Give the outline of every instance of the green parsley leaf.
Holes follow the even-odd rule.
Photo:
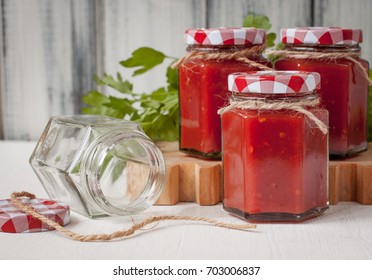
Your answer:
[[[275,46],[275,44],[276,34],[271,32],[272,33],[268,33],[266,36],[267,47],[270,47],[268,48]]]
[[[109,116],[114,117],[115,117],[119,114],[113,109],[109,108],[104,105],[108,102],[109,102],[109,98],[105,95],[97,91],[90,91],[85,95],[84,95],[82,99],[85,104],[90,105],[90,107],[86,107],[82,108],[82,113],[85,114],[96,114]]]
[[[250,27],[263,29],[267,31],[270,30],[271,26],[271,25],[270,21],[268,17],[263,15],[257,15],[253,13],[249,13],[243,20],[243,27]]]
[[[146,47],[141,47],[133,52],[131,57],[129,59],[121,61],[120,64],[125,67],[128,68],[137,68],[139,69],[135,70],[132,76],[134,76],[145,73],[146,72],[156,66],[162,63],[167,56],[163,54],[163,53],[152,48]]]
[[[107,102],[109,99],[107,96],[97,91],[93,90],[91,91],[90,91],[85,95],[83,97],[82,101],[88,105],[97,106],[97,105],[101,105]]]
[[[178,69],[170,67],[172,66],[170,64],[167,69],[166,74],[168,86],[168,90],[173,90],[171,89],[178,90],[178,83],[179,85],[178,76]]]
[[[134,102],[126,98],[120,98],[112,96],[109,97],[109,102],[108,102],[104,104],[106,107],[115,109],[116,111],[120,112],[120,118],[123,118],[128,115],[130,116],[133,113],[137,111],[136,109],[132,107],[132,103]]]
[[[117,80],[115,80],[112,76],[105,73],[102,78],[95,76],[94,79],[98,86],[99,85],[104,86],[108,86],[116,90],[121,93],[132,93],[133,86],[130,82],[126,80],[126,81],[123,80],[120,73],[117,73]]]

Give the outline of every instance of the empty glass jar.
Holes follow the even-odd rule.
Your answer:
[[[90,217],[96,217],[110,215],[127,215],[143,211],[152,205],[160,194],[165,178],[165,166],[164,159],[160,150],[143,132],[136,123],[102,116],[77,115],[75,116],[66,116],[52,117],[48,123],[30,159],[32,166],[50,197],[68,203],[73,210]]]

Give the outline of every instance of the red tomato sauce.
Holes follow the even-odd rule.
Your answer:
[[[214,61],[216,60],[201,61],[194,60],[185,63],[179,67],[179,80],[180,94],[179,98],[180,106],[180,150],[202,157],[213,158],[220,158],[221,148],[221,122],[220,117],[217,113],[218,109],[228,104],[229,91],[227,85],[227,78],[229,73],[256,70],[258,69],[249,65],[232,60]],[[271,67],[271,64],[266,61],[261,61],[262,63]]]
[[[264,111],[260,112],[244,110],[236,108],[223,114],[222,119],[223,142],[224,188],[224,208],[229,211],[248,219],[269,220],[302,220],[325,210],[328,206],[327,182],[328,178],[327,161],[328,163],[327,137],[318,129],[314,123],[302,114],[283,110],[279,111]],[[310,108],[309,110],[326,124],[328,119],[327,110]]]
[[[318,60],[280,59],[275,64],[275,69],[280,70],[294,70],[318,72],[321,76],[321,88],[318,92],[326,109],[329,111],[329,151],[331,155],[344,157],[367,149],[367,102],[368,82],[358,68],[354,62],[346,59],[340,59],[335,62],[323,62]],[[368,62],[362,59],[357,59],[364,67],[368,71]]]

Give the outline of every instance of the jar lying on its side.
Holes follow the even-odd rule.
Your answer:
[[[320,81],[319,74],[294,71],[258,71],[260,72],[236,73],[229,75],[229,89],[233,94],[230,105],[221,110],[222,118],[224,190],[224,209],[249,220],[278,221],[300,221],[320,214],[328,208],[328,114],[327,110],[319,107],[320,102],[315,91]]]
[[[152,205],[160,194],[165,178],[165,163],[161,152],[155,144],[147,137],[136,123],[102,116],[78,115],[74,116],[67,116],[51,117],[30,159],[31,165],[51,198],[69,203],[71,209],[90,217],[97,217],[111,215],[127,215],[143,211]]]

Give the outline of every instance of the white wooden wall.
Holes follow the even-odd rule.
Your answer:
[[[79,113],[82,106],[81,96],[89,90],[96,88],[91,76],[104,73],[115,74],[118,70],[127,78],[134,82],[136,91],[148,91],[161,86],[165,83],[164,70],[153,70],[142,77],[131,78],[129,71],[123,71],[118,62],[129,57],[132,51],[142,46],[152,47],[171,56],[180,57],[185,51],[182,35],[186,28],[197,27],[240,26],[245,15],[249,12],[268,15],[273,25],[272,30],[278,34],[280,27],[307,26],[336,26],[362,28],[364,33],[363,56],[372,62],[372,0],[180,0],[0,0],[0,139],[13,140],[34,140],[39,137],[49,117],[53,115]]]

